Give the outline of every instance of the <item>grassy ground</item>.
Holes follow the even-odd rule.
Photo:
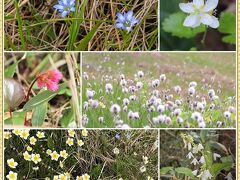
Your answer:
[[[5,140],[5,164],[9,158],[13,158],[18,164],[17,169],[12,169],[5,165],[5,176],[11,170],[17,173],[20,180],[24,177],[28,179],[44,179],[47,177],[53,180],[53,176],[62,174],[69,173],[71,180],[86,173],[90,175],[91,180],[103,179],[106,180],[123,178],[124,179],[133,179],[131,180],[147,179],[147,175],[157,180],[158,176],[158,147],[156,143],[158,136],[158,131],[139,131],[135,130],[129,131],[119,130],[115,131],[95,130],[89,130],[87,136],[83,136],[82,130],[75,130],[75,135],[71,137],[67,130],[44,130],[45,137],[40,139],[36,137],[37,130],[31,130],[29,136],[25,139],[21,138],[21,136],[11,133],[11,137]],[[38,164],[34,164],[33,162],[24,160],[22,154],[26,151],[27,146],[31,146],[33,150],[28,152],[31,154],[40,154],[41,160]],[[57,150],[57,153],[64,150],[69,154],[64,160],[61,156],[57,161],[52,160],[46,153],[49,148],[52,152]],[[72,138],[74,142],[73,146],[66,145],[67,138]],[[30,137],[35,137],[37,141],[34,146],[29,143]],[[81,146],[77,146],[77,140],[82,140],[84,144]],[[146,166],[146,171],[142,173],[140,171],[140,167]],[[148,157],[148,163],[143,161],[143,156]],[[119,154],[113,153],[115,148],[119,149]],[[118,139],[114,136],[121,136]],[[20,156],[15,156],[17,152]],[[39,170],[34,170],[37,166]]]
[[[214,118],[214,123],[218,120],[223,122],[223,111],[227,110],[229,104],[235,106],[235,101],[233,100],[230,104],[226,102],[229,96],[235,98],[235,82],[235,53],[223,53],[219,54],[211,53],[170,53],[172,54],[164,53],[83,53],[83,73],[85,72],[89,75],[89,80],[83,80],[83,102],[87,101],[86,94],[86,89],[91,89],[96,91],[94,98],[98,100],[106,106],[105,108],[89,109],[84,112],[89,119],[87,127],[114,127],[114,119],[109,110],[112,104],[117,103],[123,108],[122,102],[123,98],[128,98],[131,94],[129,93],[125,94],[121,92],[121,88],[119,84],[119,78],[120,74],[124,74],[126,79],[134,81],[134,74],[141,70],[145,73],[144,78],[139,80],[144,84],[143,89],[135,93],[138,99],[137,101],[130,103],[128,109],[140,112],[140,120],[136,121],[129,121],[126,112],[121,111],[120,116],[121,119],[132,127],[141,127],[149,125],[152,127],[156,126],[152,124],[151,119],[159,113],[148,113],[146,108],[142,108],[142,106],[150,96],[149,94],[153,89],[148,86],[151,81],[158,78],[160,74],[166,74],[167,80],[166,82],[161,84],[159,89],[157,90],[170,89],[171,94],[174,86],[179,85],[183,88],[180,97],[175,96],[174,99],[181,98],[186,106],[188,85],[191,81],[195,81],[198,83],[197,90],[197,94],[203,97],[207,97],[207,89],[214,88],[221,102],[220,108],[216,110],[217,113]],[[110,83],[113,85],[114,93],[109,95],[105,93],[105,83]],[[189,119],[190,113],[189,109],[184,106],[183,110],[185,118]],[[98,117],[102,116],[103,116],[106,122],[102,124],[98,122]],[[212,114],[207,111],[205,115],[208,120]],[[234,120],[226,126],[234,126]],[[175,123],[173,124],[177,127],[182,127]],[[197,124],[192,124],[194,128]],[[162,125],[160,127],[166,127],[168,126]]]
[[[5,22],[4,26],[5,34],[5,50],[36,50],[40,51],[47,50],[51,50],[55,51],[62,50],[89,50],[93,51],[112,50],[156,50],[158,45],[158,22],[157,18],[158,10],[158,5],[157,0],[153,0],[138,1],[132,0],[128,1],[122,0],[115,0],[99,1],[95,0],[89,1],[76,1],[76,11],[65,18],[61,18],[58,12],[55,11],[53,7],[59,1],[55,0],[43,1],[37,0],[23,1],[13,0],[8,0],[4,2],[5,12]],[[123,32],[115,28],[116,13],[118,12],[122,13],[127,11],[131,9],[140,21],[132,32],[129,33]]]
[[[11,111],[9,109],[5,109],[5,123],[6,127],[12,127],[23,126],[25,120],[31,121],[33,126],[50,128],[48,127],[67,127],[71,125],[74,127],[79,126],[80,112],[79,102],[80,86],[80,55],[72,53],[5,53],[4,70],[5,79],[13,79],[21,85],[24,91],[23,99],[19,106],[15,106]],[[63,77],[60,83],[61,85],[56,93],[55,92],[51,92],[45,89],[39,89],[36,82],[33,86],[33,89],[31,90],[29,100],[26,97],[32,82],[35,80],[38,75],[51,69],[57,69],[62,73]],[[32,103],[33,106],[29,109],[25,109],[27,103],[32,102],[35,97],[36,103]],[[41,93],[46,94],[46,96],[40,96]],[[5,99],[5,108],[6,106],[7,101]],[[13,97],[11,101],[15,102]]]

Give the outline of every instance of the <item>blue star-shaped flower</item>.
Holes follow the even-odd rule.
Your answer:
[[[128,12],[121,14],[123,13],[117,13],[116,28],[122,29],[128,31],[129,33],[132,29],[139,21],[133,14],[133,11],[128,11]]]
[[[59,0],[57,5],[55,5],[52,7],[56,9],[61,13],[61,17],[63,17],[63,18],[67,16],[70,12],[74,12],[75,10],[75,0]]]

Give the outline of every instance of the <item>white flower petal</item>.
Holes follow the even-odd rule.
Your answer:
[[[193,0],[193,3],[196,8],[199,9],[204,5],[204,0]]]
[[[193,13],[194,11],[193,3],[180,3],[179,6],[182,11],[186,13]]]
[[[209,25],[213,23],[212,22],[213,20],[211,15],[207,14],[202,14],[201,17],[201,22],[205,25],[211,26]]]
[[[184,21],[183,25],[187,27],[195,27],[193,25],[197,24],[200,20],[199,21],[198,15],[189,15],[191,16],[187,16]]]
[[[201,10],[204,12],[209,12],[213,10],[217,7],[218,3],[218,0],[207,0],[205,5],[203,9]]]
[[[218,18],[217,18],[213,16],[212,17],[212,23],[209,25],[210,27],[215,29],[219,27],[219,23]]]

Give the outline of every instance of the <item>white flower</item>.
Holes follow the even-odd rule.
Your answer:
[[[92,99],[95,94],[95,91],[89,90],[87,88],[86,95],[88,98],[88,99]]]
[[[113,151],[114,154],[118,155],[120,152],[118,148],[114,148]]]
[[[202,174],[201,179],[204,180],[211,179],[213,177],[210,172],[209,170],[204,170]]]
[[[146,167],[145,166],[141,166],[140,169],[141,174],[142,173],[146,171]]]
[[[142,71],[138,71],[137,75],[138,75],[139,78],[142,78],[144,76],[144,72]]]
[[[146,156],[142,156],[144,164],[148,164],[149,160],[148,162],[148,157]]]
[[[203,164],[205,163],[205,159],[204,156],[201,156],[200,160],[198,161]]]
[[[165,74],[161,74],[160,77],[160,81],[165,81],[166,79],[166,75]]]
[[[213,157],[216,162],[217,158],[221,158],[221,155],[216,153],[213,153]]]
[[[116,115],[119,114],[119,113],[121,110],[120,106],[117,104],[113,104],[110,109],[110,111],[111,113]]]
[[[230,118],[231,117],[231,113],[229,111],[225,111],[224,114],[225,119],[226,118]]]
[[[189,95],[192,96],[194,95],[196,91],[194,87],[189,87],[188,92]]]
[[[195,164],[199,164],[198,160],[195,158],[194,158],[191,163],[192,164],[197,165]]]
[[[207,0],[205,4],[204,5],[204,0],[193,0],[193,2],[185,3],[180,3],[179,6],[182,11],[189,14],[184,21],[183,25],[187,27],[190,27],[194,28],[200,25],[201,23],[205,25],[209,26],[213,28],[217,28],[219,27],[219,23],[218,19],[214,16],[213,17],[214,10],[217,6],[218,4],[218,0]]]
[[[113,89],[113,88],[112,84],[108,83],[105,85],[105,89],[106,93],[112,93]]]
[[[193,154],[191,153],[193,152],[189,152],[186,157],[188,157],[188,159],[194,158]]]
[[[193,172],[192,170],[192,173],[195,177],[197,174],[198,170],[194,170]]]
[[[230,171],[224,179],[231,180],[233,180],[233,177]]]

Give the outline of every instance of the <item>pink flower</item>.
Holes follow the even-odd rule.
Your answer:
[[[63,77],[61,72],[57,70],[49,70],[49,71],[42,73],[41,74],[37,76],[37,84],[39,88],[47,87],[48,90],[53,91],[54,91],[58,90],[58,84],[59,82]]]

